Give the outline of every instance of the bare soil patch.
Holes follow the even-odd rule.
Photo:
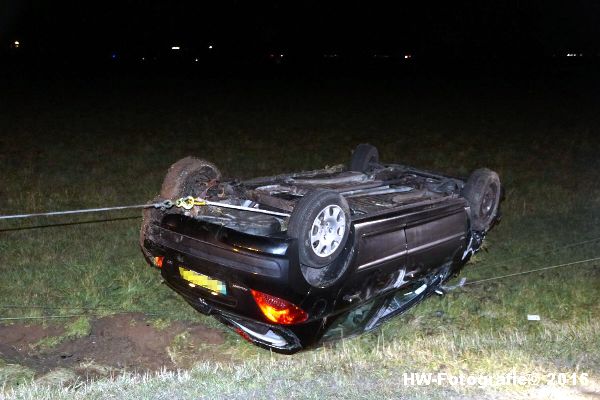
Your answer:
[[[17,323],[12,325],[4,325],[0,326],[0,357],[6,360],[11,360],[18,359],[24,354],[28,354],[32,349],[33,345],[45,338],[53,336],[61,336],[64,332],[64,328],[57,326],[45,326],[34,324]]]
[[[221,331],[196,323],[181,321],[175,321],[163,329],[157,328],[141,313],[129,313],[110,316],[92,321],[90,334],[84,337],[64,341],[51,349],[41,350],[34,345],[43,339],[53,336],[61,336],[64,332],[63,328],[56,326],[45,327],[20,323],[0,327],[0,358],[10,363],[21,364],[34,370],[38,376],[59,368],[73,369],[79,376],[87,378],[110,373],[117,373],[124,370],[153,371],[163,368],[189,367],[193,362],[209,359],[228,360],[215,348],[225,340]]]

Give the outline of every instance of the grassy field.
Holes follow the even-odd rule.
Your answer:
[[[471,281],[600,256],[600,92],[599,83],[565,71],[528,79],[482,78],[475,81],[453,78],[286,80],[103,78],[91,84],[85,79],[2,80],[3,103],[0,114],[0,215],[142,203],[156,195],[168,165],[189,154],[214,161],[227,176],[246,177],[346,163],[356,143],[369,142],[379,147],[382,159],[463,176],[482,165],[498,171],[506,189],[502,223],[491,232],[484,248],[461,274]],[[71,381],[61,385],[61,371],[39,378],[30,368],[0,360],[0,398],[301,398],[586,398],[600,395],[600,262],[596,261],[517,277],[469,285],[442,298],[433,298],[373,333],[293,356],[278,356],[251,346],[223,328],[226,341],[215,349],[232,361],[225,362],[203,357],[203,349],[190,349],[200,362],[190,369],[146,375],[129,372],[91,382]],[[72,335],[85,335],[92,318],[122,311],[152,313],[158,324],[190,319],[218,329],[219,324],[196,313],[158,280],[158,274],[145,264],[138,248],[139,213],[133,210],[99,214],[0,222],[0,321],[6,325],[21,317],[49,317],[29,322],[67,325]],[[403,374],[415,372],[481,376],[507,374],[534,375],[542,380],[530,385],[471,386],[446,384],[425,386],[406,383]],[[586,382],[550,384],[554,373],[588,377]],[[83,318],[59,320],[50,317],[85,313]],[[541,321],[527,321],[527,314],[540,314]],[[177,354],[177,342],[170,349]]]

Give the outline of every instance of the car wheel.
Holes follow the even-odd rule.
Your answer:
[[[468,201],[470,206],[471,224],[472,229],[476,231],[488,231],[496,220],[501,194],[501,188],[499,176],[496,172],[485,168],[476,170],[470,176],[462,190],[462,194]]]
[[[168,170],[163,182],[160,194],[162,198],[172,200],[189,195],[197,197],[203,193],[207,188],[210,181],[217,181],[221,179],[221,173],[215,165],[207,161],[191,157],[186,157],[173,164]]]
[[[152,203],[157,203],[166,200],[175,200],[182,197],[190,195],[197,197],[208,188],[208,184],[212,179],[217,181],[221,178],[221,174],[217,167],[210,162],[192,157],[186,157],[176,162],[169,168],[163,182],[160,195],[154,198]],[[148,259],[152,256],[145,249],[144,242],[148,234],[148,228],[151,222],[159,220],[161,214],[160,210],[153,208],[144,208],[142,215],[142,222],[140,232],[140,246],[145,257]]]
[[[369,172],[373,167],[375,165],[379,163],[379,154],[377,149],[375,146],[368,144],[359,144],[354,151],[351,158],[349,166],[349,170],[359,172]]]
[[[347,202],[339,193],[329,190],[320,189],[309,192],[298,201],[290,217],[288,224],[288,236],[298,240],[298,249],[301,264],[314,268],[322,268],[332,263],[343,250],[349,234],[350,224],[350,214]]]

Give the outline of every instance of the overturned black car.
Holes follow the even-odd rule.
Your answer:
[[[458,271],[480,247],[487,232],[498,221],[501,187],[498,175],[489,169],[478,169],[466,180],[421,170],[404,165],[380,163],[377,148],[362,143],[354,151],[348,166],[339,165],[319,170],[285,174],[242,181],[222,180],[219,170],[211,162],[189,157],[172,164],[165,178],[157,202],[164,207],[145,209],[140,240],[143,253],[148,262],[160,269],[165,282],[197,310],[215,317],[255,344],[284,353],[291,353],[326,341],[370,331],[435,292],[443,291],[443,284]]]

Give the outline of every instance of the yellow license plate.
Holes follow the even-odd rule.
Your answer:
[[[194,271],[189,270],[182,267],[179,267],[180,276],[185,280],[191,284],[199,286],[209,290],[215,293],[219,293],[225,295],[227,292],[225,283],[219,280],[211,278],[203,274],[198,273]]]

